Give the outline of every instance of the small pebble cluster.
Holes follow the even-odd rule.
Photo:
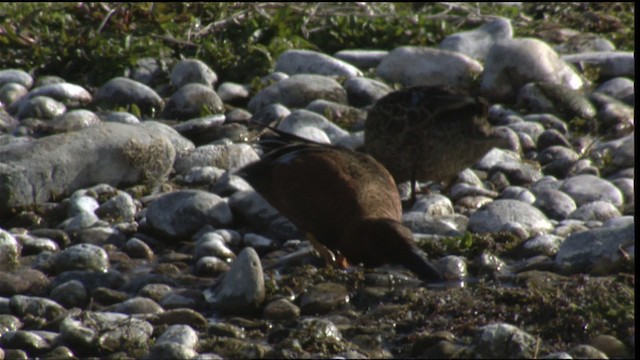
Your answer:
[[[169,84],[156,84],[162,59],[141,59],[128,77],[113,78],[93,92],[56,76],[33,77],[21,69],[0,69],[0,359],[106,357],[213,359],[232,357],[321,357],[354,358],[438,356],[578,358],[626,357],[635,352],[634,334],[622,339],[605,333],[576,346],[547,353],[536,352],[550,340],[507,322],[489,322],[469,336],[430,326],[427,312],[409,330],[379,322],[398,305],[384,303],[396,289],[432,292],[401,268],[346,271],[334,277],[358,279],[359,288],[348,287],[356,281],[323,281],[318,272],[332,271],[308,265],[316,260],[303,236],[233,171],[260,158],[261,153],[252,146],[255,134],[246,123],[277,124],[279,129],[313,140],[357,149],[362,146],[367,110],[397,84],[406,87],[417,85],[444,85],[465,89],[477,88],[490,101],[489,122],[510,134],[508,147],[494,149],[471,168],[461,172],[448,191],[423,193],[402,218],[421,244],[473,234],[507,233],[519,243],[507,259],[488,252],[474,260],[452,255],[433,259],[448,278],[460,285],[467,278],[493,278],[540,271],[550,274],[606,276],[634,268],[635,231],[634,226],[634,53],[617,51],[608,39],[580,33],[555,48],[540,39],[514,37],[510,21],[499,17],[474,30],[450,35],[436,48],[404,46],[384,51],[349,49],[330,55],[308,50],[288,50],[278,57],[274,72],[263,77],[261,90],[252,95],[249,85],[218,81],[215,71],[197,59],[184,59],[172,65]],[[296,292],[282,281],[296,272],[311,272],[317,281]],[[579,69],[597,68],[600,79],[589,83]],[[408,184],[399,184],[399,189],[406,198]],[[400,339],[413,341],[413,346],[400,346]]]

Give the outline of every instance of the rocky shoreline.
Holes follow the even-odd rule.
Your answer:
[[[170,84],[155,84],[163,59],[142,59],[128,77],[113,78],[93,92],[55,76],[33,77],[21,69],[0,69],[0,358],[176,358],[193,359],[295,357],[377,358],[446,357],[626,358],[635,353],[634,329],[635,247],[634,53],[617,51],[610,41],[592,34],[578,34],[555,48],[540,39],[514,37],[509,19],[497,18],[474,30],[450,35],[436,48],[404,46],[386,51],[347,49],[332,55],[306,50],[288,50],[278,58],[273,74],[265,74],[257,91],[246,84],[218,83],[216,72],[198,59],[184,59],[171,66]],[[493,150],[470,169],[462,171],[450,189],[422,194],[402,219],[450,282],[426,286],[401,268],[332,270],[323,267],[302,235],[233,171],[262,156],[253,146],[256,134],[248,122],[277,123],[279,129],[317,141],[355,148],[362,146],[367,110],[379,99],[394,87],[441,84],[480,91],[490,102],[489,121],[509,134],[509,146]],[[598,81],[588,82],[582,70],[597,69]],[[407,196],[408,184],[399,184],[402,195]]]

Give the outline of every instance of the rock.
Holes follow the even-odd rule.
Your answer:
[[[375,68],[382,60],[382,58],[388,54],[388,51],[382,50],[354,49],[348,49],[344,50],[341,50],[335,53],[334,57],[340,60],[344,61],[353,65],[360,69],[364,69]]]
[[[199,117],[203,115],[203,111],[207,111],[211,114],[219,114],[224,112],[224,106],[222,101],[216,92],[211,87],[196,83],[189,83],[180,88],[170,98],[165,105],[162,112],[162,116],[169,119],[186,120]]]
[[[284,52],[279,56],[275,66],[275,71],[283,72],[289,75],[302,74],[315,74],[329,76],[342,76],[347,77],[362,76],[362,72],[357,68],[352,65],[330,56],[319,52],[308,50],[300,50],[292,49]]]
[[[281,121],[277,128],[280,130],[300,136],[301,134],[301,129],[312,127],[316,128],[324,132],[329,139],[333,142],[337,141],[340,138],[347,136],[348,132],[328,120],[323,116],[307,110],[299,109],[300,110],[295,110]],[[319,139],[316,137],[314,138],[309,138],[312,140]]]
[[[101,123],[100,118],[94,113],[90,111],[82,109],[77,109],[65,113],[55,118],[49,122],[49,128],[52,133],[62,133],[79,130],[88,127],[96,125]]]
[[[28,89],[33,85],[33,78],[26,72],[22,70],[18,69],[4,69],[0,71],[0,87],[10,83],[15,83],[20,85]]]
[[[599,200],[609,202],[619,208],[623,203],[623,196],[619,189],[614,186],[613,184],[606,180],[593,175],[578,175],[567,179],[563,182],[559,189],[572,197],[578,206],[591,202]]]
[[[476,338],[474,352],[481,358],[489,359],[498,358],[525,358],[534,356],[536,343],[536,338],[514,326],[506,323],[496,323],[481,327]]]
[[[635,60],[633,52],[609,51],[588,52],[561,56],[563,60],[582,69],[586,64],[597,68],[601,80],[611,79],[617,77],[624,77],[635,78]]]
[[[109,267],[109,258],[106,252],[101,247],[90,244],[78,244],[71,246],[56,255],[54,262],[54,269],[57,274],[67,271],[76,270],[85,270],[99,272],[106,272]]]
[[[133,105],[137,106],[144,115],[150,115],[162,109],[164,102],[160,96],[152,89],[146,85],[136,81],[123,77],[117,77],[102,85],[96,92],[94,98],[94,103],[98,106],[108,109],[115,109],[121,107],[129,107]]]
[[[217,81],[217,74],[206,64],[200,60],[196,59],[182,59],[174,67],[170,75],[171,84],[177,89],[181,88],[186,85],[192,83],[196,83],[204,85],[211,89]]]
[[[512,102],[516,100],[516,95],[521,87],[530,82],[547,82],[563,85],[576,90],[582,88],[584,82],[574,70],[561,60],[559,56],[545,43],[539,40],[530,38],[520,38],[500,41],[491,47],[487,56],[484,71],[482,75],[481,90],[484,96],[492,102]]]
[[[252,162],[259,160],[259,157],[253,148],[247,144],[230,144],[228,145],[204,145],[198,147],[187,155],[178,158],[174,166],[177,173],[185,173],[195,167],[210,166],[231,171],[236,170]]]
[[[461,53],[479,61],[485,61],[489,50],[493,44],[502,40],[513,38],[513,31],[510,20],[505,18],[495,18],[476,29],[469,31],[455,33],[444,38],[439,45],[440,49],[452,51]]]
[[[205,296],[207,300],[216,309],[224,313],[252,313],[261,305],[265,297],[264,279],[260,259],[255,251],[251,248],[245,248],[240,253],[236,259],[232,264],[230,269],[224,276],[222,280],[215,288],[205,291]]]
[[[177,239],[190,236],[198,230],[207,224],[218,226],[229,224],[233,218],[229,205],[221,198],[217,195],[199,190],[183,190],[165,194],[149,204],[146,215],[149,226],[161,235],[170,239]]]
[[[144,182],[159,182],[170,172],[175,156],[175,150],[167,139],[156,131],[145,130],[140,127],[115,123],[105,123],[75,132],[50,136],[12,148],[0,148],[0,157],[4,160],[0,165],[0,214],[6,214],[14,209],[44,203],[54,196],[67,195],[78,189],[101,183],[107,183],[114,186]]]
[[[264,107],[275,103],[279,103],[290,108],[302,108],[308,105],[312,101],[318,99],[323,99],[340,103],[346,103],[347,99],[346,92],[339,83],[329,77],[311,74],[298,74],[282,80],[263,89],[250,100],[248,104],[248,108],[251,112],[256,113]]]
[[[635,242],[635,233],[634,224],[619,227],[599,228],[572,234],[563,242],[556,256],[555,261],[564,271],[573,273],[578,272],[586,272],[605,275],[609,274],[627,261],[622,255],[621,249],[629,252],[633,255],[633,249]]]
[[[346,304],[350,301],[350,296],[346,287],[340,284],[334,283],[320,283],[307,290],[301,298],[300,303],[301,313],[307,315],[325,314]]]
[[[344,87],[347,93],[348,104],[355,107],[363,107],[373,105],[378,100],[393,90],[383,82],[377,80],[364,77],[353,77],[344,82]]]
[[[238,214],[253,227],[261,233],[269,237],[283,241],[301,236],[293,224],[276,210],[262,197],[256,192],[251,190],[249,191],[238,191],[229,198],[229,205],[234,212]]]
[[[19,102],[20,104],[17,114],[18,119],[34,118],[41,119],[52,119],[65,113],[67,109],[63,103],[59,102],[52,98],[45,96],[33,96]]]
[[[406,87],[421,85],[446,85],[456,88],[470,88],[472,79],[483,72],[482,64],[462,54],[450,51],[423,47],[404,46],[395,49],[386,55],[376,69],[376,74],[388,82],[397,82]]]
[[[501,199],[492,202],[481,208],[470,217],[468,226],[470,231],[478,233],[497,232],[506,229],[511,224],[520,224],[531,235],[536,234],[545,233],[553,229],[552,225],[544,214],[536,208],[526,203],[520,201],[507,199]]]

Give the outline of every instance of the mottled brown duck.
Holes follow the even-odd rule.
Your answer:
[[[397,183],[411,181],[411,196],[414,201],[416,181],[431,181],[448,185],[459,172],[479,161],[490,149],[507,144],[504,132],[493,128],[487,120],[488,104],[483,98],[444,86],[417,86],[393,92],[379,99],[369,112],[365,125],[365,142],[363,150],[384,165],[392,175]]]

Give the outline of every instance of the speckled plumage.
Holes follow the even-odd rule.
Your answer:
[[[380,99],[369,112],[365,125],[365,140],[364,151],[374,157],[388,169],[397,183],[411,181],[413,195],[416,181],[429,181],[449,183],[461,171],[479,161],[491,148],[499,146],[505,142],[503,135],[495,131],[487,120],[488,105],[485,100],[445,86],[418,86],[393,92]]]

